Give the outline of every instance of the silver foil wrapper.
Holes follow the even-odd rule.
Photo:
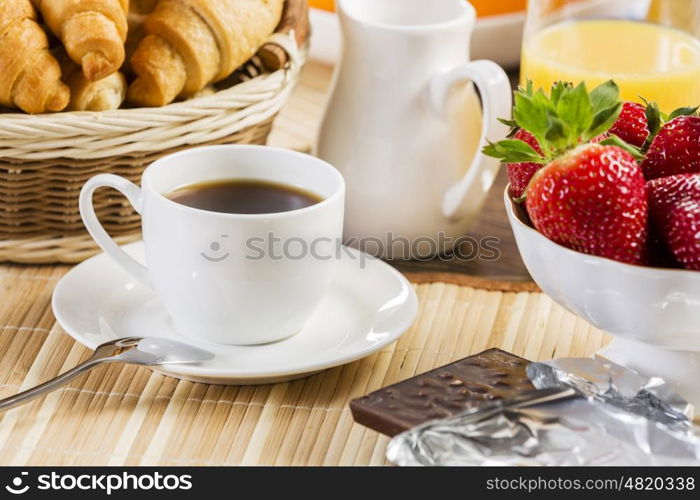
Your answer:
[[[664,380],[658,377],[646,377],[630,369],[616,364],[601,356],[596,355],[592,358],[563,358],[541,363],[531,363],[527,368],[527,373],[534,386],[539,389],[572,387],[585,396],[606,403],[664,424],[673,429],[683,432],[692,432],[693,407],[669,387]]]
[[[416,427],[393,438],[387,449],[387,459],[398,465],[697,465],[700,461],[700,441],[692,432],[692,408],[660,379],[643,377],[637,373],[598,357],[593,359],[568,358],[545,363],[533,363],[528,368],[528,373],[538,390],[510,400],[484,405],[450,418],[435,420]]]

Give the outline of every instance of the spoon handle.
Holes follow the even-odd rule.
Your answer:
[[[30,401],[56,389],[68,383],[77,377],[87,372],[101,364],[118,360],[103,357],[98,355],[94,355],[84,362],[48,381],[25,391],[4,399],[0,400],[0,413]]]

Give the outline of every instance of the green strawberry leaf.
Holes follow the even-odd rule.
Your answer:
[[[572,135],[571,131],[571,127],[554,113],[550,112],[548,115],[549,121],[549,125],[545,136],[546,144],[555,150],[565,149]]]
[[[521,196],[519,197],[512,198],[514,202],[519,203],[519,204],[525,202],[527,198],[527,189],[525,189],[525,190]]]
[[[590,101],[593,108],[593,114],[596,115],[602,111],[610,108],[616,104],[619,100],[619,88],[615,82],[610,80],[593,89],[590,93],[589,96]]]
[[[670,118],[667,116],[663,118],[657,103],[652,101],[646,103],[645,115],[647,120],[647,127],[649,130],[651,136],[656,135],[660,129],[663,122]]]
[[[581,83],[575,88],[568,87],[562,93],[556,104],[556,109],[557,115],[568,127],[570,131],[568,138],[571,141],[575,141],[590,127],[593,120],[592,106],[589,97],[585,84]]]
[[[649,133],[641,149],[642,152],[646,152],[650,146],[654,138],[655,138],[664,122],[668,119],[668,117],[664,117],[659,108],[657,102],[648,102],[644,100],[646,104],[645,114],[647,121],[647,126]]]
[[[497,118],[498,121],[503,124],[509,127],[509,131],[506,135],[507,138],[511,138],[516,134],[519,129],[518,125],[515,121],[511,119]]]
[[[668,119],[669,121],[677,117],[682,116],[690,116],[696,114],[700,105],[695,107],[682,107],[675,110],[669,115]]]
[[[626,142],[616,135],[612,133],[610,136],[600,142],[599,144],[606,145],[617,146],[631,154],[639,163],[646,157],[641,153],[640,149]]]
[[[524,93],[525,95],[532,96],[534,93],[533,84],[532,80],[527,79],[526,83],[526,87],[518,86],[517,92]]]
[[[498,121],[503,124],[509,127],[513,128],[517,128],[518,126],[516,121],[511,119],[497,118]]]
[[[532,95],[532,99],[535,104],[547,110],[554,111],[556,110],[556,107],[548,96],[544,92],[542,89],[537,89],[539,90]]]
[[[546,159],[534,150],[530,145],[523,141],[516,139],[508,139],[494,143],[490,143],[484,147],[482,151],[485,155],[500,159],[504,163],[519,163],[523,162],[542,163],[546,163]]]
[[[589,93],[584,83],[574,86],[567,82],[557,82],[552,86],[548,95],[541,89],[535,91],[531,81],[527,81],[526,85],[517,90],[514,97],[513,119],[500,121],[512,128],[507,140],[494,144],[490,144],[484,148],[484,153],[508,163],[521,162],[547,163],[571,150],[581,144],[585,143],[607,131],[617,119],[622,108],[617,85],[612,81],[605,82]],[[514,125],[532,134],[537,141],[542,151],[541,156],[524,143],[512,139]]]
[[[540,98],[536,97],[540,94],[531,96],[520,93],[515,93],[515,105],[513,109],[513,118],[518,126],[530,132],[541,144],[541,139],[543,139],[548,127],[548,123],[547,106],[543,106]]]
[[[568,82],[564,82],[558,81],[552,87],[550,93],[550,98],[555,108],[556,108],[562,95],[569,89],[572,87],[572,84]]]
[[[610,129],[617,119],[622,109],[622,102],[618,101],[617,103],[596,113],[588,130],[584,133],[583,138],[584,142],[586,142]]]

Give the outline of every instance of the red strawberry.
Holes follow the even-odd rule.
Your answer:
[[[700,172],[700,116],[678,116],[664,125],[653,140],[642,165],[642,169],[647,180],[679,174]]]
[[[589,143],[599,143],[609,138],[610,134],[606,132],[590,139]]]
[[[535,228],[548,238],[562,245],[575,250],[628,263],[641,264],[647,232],[647,195],[643,176],[639,165],[631,154],[616,146],[607,146],[596,144],[585,144],[554,160],[535,174],[527,189],[526,208]]]
[[[509,192],[510,196],[514,198],[520,198],[524,193],[531,178],[542,166],[541,164],[528,162],[522,162],[520,163],[507,163],[506,166],[510,185]],[[537,141],[533,135],[523,129],[519,129],[512,138],[521,140],[527,143],[538,153],[542,153],[541,149]]]
[[[646,109],[642,104],[631,102],[624,102],[621,112],[617,120],[609,130],[609,132],[616,135],[628,143],[640,148],[643,146],[649,134],[649,131],[646,114]]]
[[[645,181],[637,159],[639,150],[607,132],[617,120],[624,104],[619,100],[619,90],[615,82],[609,81],[588,92],[584,83],[575,86],[560,82],[555,84],[548,95],[541,89],[535,92],[530,83],[516,92],[511,120],[504,121],[527,131],[536,138],[541,151],[537,151],[530,143],[516,137],[489,144],[483,149],[484,153],[508,163],[530,162],[543,165],[532,177],[525,191],[526,210],[535,228],[548,238],[571,249],[628,263],[641,264],[646,252],[648,205]]]
[[[524,195],[528,184],[533,176],[543,165],[541,164],[529,162],[523,162],[519,163],[506,163],[507,172],[509,180],[509,193],[511,197],[516,199],[520,198]],[[513,139],[518,139],[523,141],[530,145],[537,153],[542,154],[541,148],[533,135],[523,129],[520,129],[513,135]],[[598,143],[609,137],[609,133],[604,133],[590,139],[591,143]]]
[[[650,205],[650,209],[655,208],[658,214],[668,211],[673,207],[689,199],[694,200],[700,200],[700,174],[683,174],[652,180],[647,183]],[[653,213],[651,219],[655,221]]]
[[[668,248],[657,230],[651,220],[652,216],[650,211],[649,216],[647,241],[645,246],[645,250],[643,256],[643,265],[652,267],[669,268],[682,268]],[[647,184],[647,192],[649,195],[649,187]]]
[[[700,202],[689,200],[680,204],[673,210],[669,213],[665,228],[667,232],[665,236],[667,245],[672,252],[674,256],[685,268],[700,271]]]
[[[700,174],[683,174],[651,180],[648,185],[650,218],[655,229],[678,262],[688,269],[700,270]]]

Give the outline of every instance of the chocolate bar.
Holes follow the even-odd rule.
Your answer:
[[[429,420],[451,416],[485,402],[512,397],[535,388],[527,377],[526,370],[529,361],[499,349],[494,348],[462,359],[379,390],[351,401],[350,406],[354,420],[359,423],[386,435],[393,436]]]

